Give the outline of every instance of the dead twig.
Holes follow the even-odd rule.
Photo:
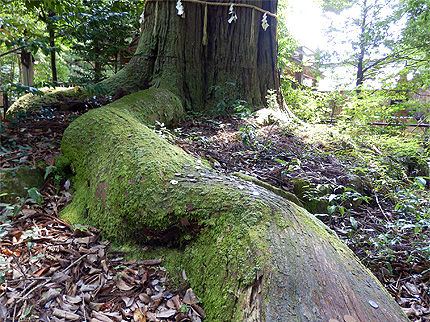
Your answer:
[[[381,211],[385,219],[389,222],[390,220],[381,206],[381,205],[378,198],[377,193],[375,193],[375,199],[379,208]]]
[[[22,281],[26,280],[33,281],[40,280],[44,280],[48,277],[20,277],[22,278],[10,279],[8,281],[9,283],[13,283]]]
[[[70,264],[70,265],[65,268],[64,271],[67,271],[68,270],[83,259],[84,258],[90,254],[88,253],[89,254],[85,254],[81,256]]]
[[[27,298],[28,296],[29,295],[36,290],[43,287],[47,284],[52,281],[52,277],[48,277],[45,282],[31,289],[23,296],[22,295],[22,299],[18,300],[17,303],[17,304],[21,302],[22,302],[22,300]],[[73,262],[67,267],[63,270],[65,271],[69,270],[72,267],[79,262],[89,254],[85,254],[83,255]],[[30,284],[33,284],[38,281],[34,281],[34,282]]]

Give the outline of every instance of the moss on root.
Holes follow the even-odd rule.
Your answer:
[[[296,195],[273,186],[254,177],[242,173],[236,172],[235,172],[231,174],[247,181],[249,181],[254,183],[257,185],[267,189],[268,190],[302,207],[303,207],[303,204]]]
[[[16,113],[25,112],[42,107],[49,106],[62,100],[65,98],[85,99],[89,98],[89,94],[82,90],[72,87],[64,88],[66,87],[59,87],[55,88],[44,88],[40,89],[43,94],[39,95],[29,93],[24,95],[11,105],[7,112],[7,117],[10,117]]]
[[[72,222],[84,224],[91,224],[102,228],[106,238],[122,241],[147,242],[172,245],[184,249],[182,258],[186,259],[190,280],[209,305],[208,316],[215,316],[221,313],[230,316],[238,314],[231,305],[240,286],[250,284],[254,280],[256,267],[262,266],[261,257],[256,256],[255,252],[266,253],[267,249],[258,233],[259,229],[249,228],[261,224],[264,229],[262,205],[253,203],[249,191],[244,192],[237,189],[238,182],[220,177],[201,161],[187,155],[180,148],[170,145],[141,122],[150,123],[157,119],[171,124],[180,106],[175,98],[166,91],[145,90],[130,95],[100,109],[90,111],[76,120],[65,132],[61,151],[69,159],[76,174],[74,181],[76,192],[73,202],[62,212],[62,217]],[[203,271],[207,271],[205,279],[199,279]],[[245,200],[238,205],[237,199]],[[206,245],[203,253],[201,245]],[[205,254],[200,259],[197,254]],[[263,212],[268,216],[270,211]],[[174,262],[179,259],[170,259]]]
[[[399,321],[406,320],[398,306],[344,245],[308,212],[259,185],[236,177],[227,177],[216,172],[199,160],[190,156],[179,148],[168,143],[147,126],[158,120],[170,125],[178,121],[183,112],[179,99],[169,91],[160,89],[149,89],[134,93],[99,109],[92,110],[75,120],[64,133],[61,149],[76,174],[73,181],[76,193],[72,203],[63,210],[62,217],[76,223],[94,225],[102,229],[106,238],[135,245],[148,243],[161,246],[159,255],[164,257],[168,268],[185,269],[192,286],[202,299],[209,321],[275,320],[281,317],[285,320],[327,320],[334,318],[341,320],[348,313],[359,320],[366,316],[381,320],[394,316]],[[377,311],[368,305],[368,298],[376,296],[383,309]],[[342,294],[339,301],[326,296],[328,292]]]

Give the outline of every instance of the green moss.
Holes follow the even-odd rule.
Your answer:
[[[160,258],[164,260],[163,264],[173,276],[178,276],[184,268],[194,290],[202,299],[208,317],[210,321],[235,320],[242,316],[241,307],[231,304],[239,301],[238,296],[242,289],[253,284],[256,279],[257,273],[262,271],[268,262],[268,248],[264,222],[271,211],[268,207],[256,204],[252,206],[253,210],[237,209],[231,213],[218,217],[212,227],[205,227],[198,236],[184,247],[178,248],[157,248],[144,254],[140,252],[139,254],[147,258]],[[120,249],[136,252],[137,245],[131,248],[129,244],[125,249],[121,247]],[[237,216],[248,218],[246,222]],[[180,282],[179,277],[175,281]]]
[[[293,186],[293,190],[295,194],[302,202],[304,208],[310,212],[314,214],[321,213],[327,213],[328,201],[322,197],[328,193],[328,190],[321,188],[322,190],[317,189],[317,187],[309,181],[305,179],[294,179],[290,182]]]
[[[86,213],[90,213],[90,220],[93,224],[104,227],[106,237],[116,236],[121,238],[139,234],[138,228],[132,232],[128,223],[138,219],[140,230],[155,229],[167,224],[170,219],[166,213],[159,213],[159,217],[153,215],[154,209],[158,204],[167,213],[167,208],[160,205],[168,203],[168,191],[153,188],[163,186],[176,176],[177,166],[191,160],[177,147],[156,151],[163,143],[163,139],[141,123],[152,123],[156,118],[170,125],[179,120],[180,109],[177,99],[166,91],[146,90],[129,95],[100,109],[93,110],[80,117],[66,130],[62,144],[63,155],[71,162],[74,173],[78,174],[74,179],[74,186],[84,197],[74,199],[73,204],[82,203],[80,206],[72,205],[64,211],[70,221],[87,221]],[[159,164],[164,160],[173,160],[160,168]],[[112,217],[108,214],[119,212],[119,216]],[[112,159],[111,164],[99,161]],[[187,210],[185,204],[178,214]],[[139,218],[143,212],[147,214],[145,218]],[[157,108],[157,103],[164,107]],[[80,126],[85,123],[85,130]],[[171,193],[175,193],[173,185]]]
[[[62,99],[67,98],[76,98],[85,99],[89,97],[89,94],[80,89],[73,88],[73,87],[68,88],[60,87],[55,88],[44,88],[40,89],[43,93],[43,95],[26,94],[21,97],[15,102],[10,107],[7,112],[7,117],[10,117],[16,113],[25,112],[42,107],[50,106],[51,104],[56,103]]]
[[[67,171],[67,168],[69,168],[71,164],[71,162],[66,156],[62,155],[55,157],[55,166],[57,169],[57,171],[62,172]]]

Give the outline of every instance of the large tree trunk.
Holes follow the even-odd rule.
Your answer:
[[[75,172],[74,185],[76,191],[73,201],[61,214],[69,221],[99,226],[107,238],[136,245],[149,244],[159,246],[158,255],[165,257],[165,266],[172,271],[185,269],[192,287],[202,298],[209,321],[407,321],[400,308],[377,280],[329,229],[305,210],[274,193],[250,182],[220,174],[210,168],[204,160],[197,160],[179,148],[170,144],[147,127],[157,120],[168,125],[176,123],[184,113],[183,105],[194,110],[217,106],[219,98],[214,91],[229,82],[235,83],[236,91],[223,93],[230,99],[242,98],[255,106],[263,105],[267,89],[277,89],[279,85],[276,63],[275,20],[269,19],[270,28],[266,32],[260,28],[261,14],[248,8],[236,8],[239,20],[231,25],[227,23],[227,6],[208,6],[207,45],[202,43],[205,6],[200,4],[184,2],[186,18],[178,17],[175,10],[176,1],[148,1],[145,13],[146,20],[137,52],[128,66],[104,83],[112,90],[150,88],[130,94],[102,108],[90,111],[74,121],[64,133],[61,150]],[[276,1],[247,1],[261,8],[276,11]]]
[[[112,92],[118,88],[130,90],[143,89],[151,86],[168,88],[184,101],[186,109],[199,110],[213,110],[222,101],[233,102],[238,99],[246,100],[249,105],[255,107],[263,107],[268,89],[278,90],[280,85],[277,63],[276,19],[268,16],[269,27],[265,32],[261,26],[262,13],[249,8],[235,7],[238,18],[237,22],[227,23],[229,6],[207,5],[207,25],[204,29],[205,13],[206,7],[200,4],[184,2],[185,18],[177,16],[176,1],[159,1],[149,0],[146,5],[142,33],[136,53],[127,66],[112,78],[104,82]],[[248,3],[275,13],[278,1],[250,0],[237,2]],[[217,2],[230,2],[222,0]]]
[[[168,124],[175,122],[182,110],[180,100],[171,92],[161,89],[148,89],[124,97],[109,105],[86,113],[71,124],[64,134],[61,149],[70,162],[76,174],[74,181],[76,193],[72,203],[63,211],[63,217],[73,222],[99,226],[107,238],[129,243],[165,246],[157,253],[166,258],[166,266],[172,270],[185,269],[194,290],[202,297],[209,321],[407,321],[400,308],[378,281],[357,259],[332,231],[304,209],[261,187],[238,178],[227,177],[216,172],[199,160],[188,155],[181,149],[168,143],[146,126],[158,119]]]

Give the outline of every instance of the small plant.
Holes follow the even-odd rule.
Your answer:
[[[73,230],[85,231],[89,231],[89,227],[87,225],[77,224],[73,224],[72,227]]]
[[[49,175],[57,170],[57,167],[52,165],[50,165],[45,168],[44,180],[46,180]]]
[[[233,104],[233,109],[237,115],[238,115],[243,119],[247,119],[252,116],[252,111],[246,104],[247,102],[243,100],[236,100]]]
[[[241,92],[240,87],[233,82],[225,82],[224,84],[211,86],[210,89],[212,91],[212,95],[216,104],[215,111],[214,115],[223,115],[230,114],[238,111],[235,109],[242,109],[242,113],[246,111],[244,108],[246,102],[242,100],[237,95]]]
[[[190,308],[190,305],[186,304],[183,304],[181,308],[180,307],[180,312],[185,313],[187,313]]]
[[[402,218],[411,218],[413,215],[417,221],[418,220],[430,218],[430,202],[428,198],[428,194],[426,190],[427,180],[430,178],[424,177],[416,177],[413,184],[408,187],[403,188],[398,190],[394,193],[390,195],[396,201],[395,210]]]
[[[0,284],[1,284],[5,283],[6,279],[6,273],[12,269],[7,267],[3,269],[0,269]],[[6,266],[10,263],[9,262],[1,260],[0,261],[0,267],[2,266]]]
[[[114,277],[115,279],[119,279],[123,277],[122,272],[118,271],[121,270],[122,270],[127,267],[124,265],[118,265],[113,268],[113,269],[118,272],[116,272]]]
[[[356,208],[364,202],[367,203],[371,200],[371,197],[365,196],[355,190],[351,188],[341,186],[337,186],[334,191],[339,193],[333,193],[325,196],[331,206],[329,206],[329,214],[333,214],[336,210],[340,210],[343,217],[346,209]]]
[[[21,236],[22,240],[27,240],[27,239],[31,241],[32,240],[40,237],[40,232],[39,228],[36,227],[38,226],[35,226],[31,229],[24,231],[23,235]]]
[[[0,207],[3,207],[3,211],[0,215],[0,220],[4,220],[8,217],[16,217],[16,216],[22,208],[24,202],[24,198],[20,198],[20,201],[14,204],[4,203],[0,203]],[[1,195],[0,193],[0,197],[5,196],[8,194],[6,193],[2,193]]]
[[[34,201],[36,203],[40,205],[38,206],[41,206],[43,201],[43,197],[37,189],[37,188],[34,187],[27,190],[30,200]]]
[[[242,143],[252,149],[256,148],[258,144],[257,135],[255,130],[255,126],[251,124],[245,124],[247,125],[240,126],[238,130]]]
[[[157,121],[155,121],[155,123],[153,127],[152,127],[155,133],[172,143],[174,143],[177,136],[181,134],[181,129],[179,128],[172,131],[167,128],[164,123]]]

